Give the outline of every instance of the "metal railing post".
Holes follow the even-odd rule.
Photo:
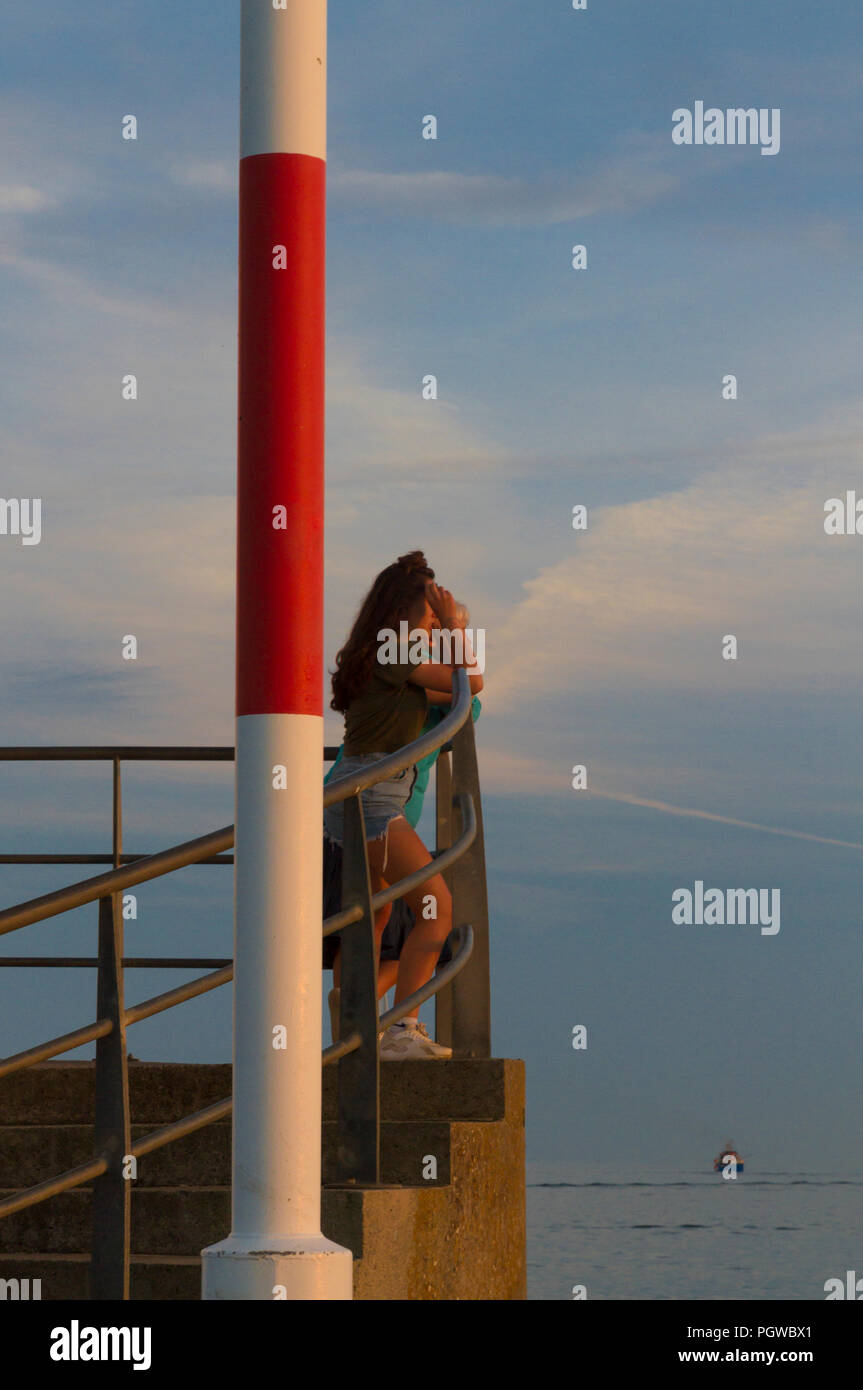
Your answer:
[[[436,851],[440,852],[452,845],[452,772],[449,752],[442,750],[435,764]],[[435,995],[435,1036],[437,1041],[445,1046],[452,1046],[452,985],[446,985]],[[444,871],[444,879],[452,892],[451,871]],[[455,943],[452,939],[450,945],[455,949]]]
[[[466,676],[457,671],[453,684],[456,709],[446,717],[444,732],[428,731],[407,748],[388,755],[382,766],[343,780],[324,795],[326,804],[345,801],[342,912],[329,919],[331,932],[337,920],[361,912],[361,918],[342,927],[341,1043],[324,1050],[323,1064],[339,1061],[338,1154],[341,1179],[371,1185],[380,1181],[379,1030],[437,993],[443,1001],[438,1018],[457,1057],[490,1056],[487,902],[479,782]],[[232,1104],[227,1099],[132,1143],[125,1027],[228,982],[234,972],[229,962],[179,958],[172,963],[184,966],[222,966],[211,974],[125,1009],[123,970],[123,891],[195,863],[231,862],[223,855],[235,842],[233,825],[147,856],[128,856],[123,868],[121,759],[230,759],[233,750],[212,749],[111,747],[0,750],[0,759],[107,759],[113,763],[113,869],[0,911],[0,937],[92,902],[99,902],[98,958],[9,958],[4,964],[98,966],[97,1022],[4,1059],[0,1073],[7,1076],[96,1040],[94,1158],[0,1202],[0,1219],[86,1183],[93,1183],[91,1297],[99,1301],[129,1299],[131,1177],[124,1177],[124,1163],[227,1116]],[[379,1020],[374,933],[374,908],[360,795],[365,786],[445,745],[453,748],[453,762],[442,752],[436,771],[438,853],[454,899],[453,961],[419,990]],[[345,1256],[334,1297],[350,1298],[350,1254],[320,1236],[309,1253]],[[435,871],[431,864],[375,895],[389,903]],[[104,856],[0,856],[3,862],[104,863]],[[244,1254],[233,1236],[204,1254]],[[132,958],[128,965],[167,966],[171,960]],[[451,733],[457,719],[468,719],[459,732]]]
[[[122,856],[122,796],[121,773],[121,761],[119,757],[114,757],[113,762],[112,795],[112,840],[113,868],[121,868]]]
[[[129,1296],[130,1220],[130,1181],[123,1175],[124,1162],[131,1154],[131,1134],[123,976],[123,923],[120,894],[99,899],[97,1018],[111,1020],[111,1032],[97,1040],[95,1071],[95,1116],[94,1149],[97,1156],[104,1156],[108,1164],[105,1173],[95,1179],[93,1186],[92,1225],[91,1299],[98,1300],[127,1300]]]
[[[342,1039],[357,1031],[361,1040],[359,1048],[339,1059],[337,1087],[338,1180],[377,1185],[380,1180],[380,1117],[377,984],[372,899],[361,798],[358,794],[345,800],[342,873],[342,907],[362,905],[362,918],[341,930],[340,1035]]]
[[[454,1058],[487,1058],[491,1056],[490,1020],[489,927],[482,812],[473,720],[469,719],[453,736],[453,760],[452,781],[454,834],[462,833],[462,819],[457,800],[460,793],[467,793],[472,798],[477,824],[476,835],[470,849],[451,867],[454,927],[459,930],[467,923],[472,924],[475,941],[472,955],[465,968],[452,982],[452,1029],[451,1042]]]

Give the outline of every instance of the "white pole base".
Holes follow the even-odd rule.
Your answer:
[[[353,1257],[351,1251],[336,1244],[320,1234],[294,1236],[232,1236],[202,1251],[202,1299],[221,1301],[274,1301],[353,1300]]]

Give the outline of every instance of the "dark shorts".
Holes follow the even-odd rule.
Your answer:
[[[325,835],[323,845],[323,918],[335,915],[341,908],[342,848]],[[381,961],[398,960],[405,940],[415,922],[414,913],[403,899],[398,899],[392,905],[391,914],[383,933],[381,949]],[[322,968],[332,969],[339,940],[339,933],[323,938],[323,951]],[[444,964],[452,958],[451,943],[449,937],[439,957],[439,964]]]

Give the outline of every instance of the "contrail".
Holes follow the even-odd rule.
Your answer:
[[[615,794],[590,788],[587,794],[659,811],[672,815],[699,818],[776,835],[802,839],[822,844],[863,850],[863,844],[824,837],[804,832],[782,828],[772,827],[735,818],[693,809],[680,807],[659,801],[642,798],[626,794]]]

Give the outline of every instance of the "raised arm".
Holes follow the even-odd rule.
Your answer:
[[[441,628],[453,632],[460,629],[463,635],[462,648],[463,660],[456,662],[423,662],[414,667],[408,681],[425,688],[430,703],[437,704],[449,703],[451,699],[453,671],[458,667],[470,667],[476,663],[462,622],[457,619],[456,603],[451,592],[430,581],[427,590],[428,602],[439,621]],[[468,675],[471,696],[485,688],[482,673]]]

